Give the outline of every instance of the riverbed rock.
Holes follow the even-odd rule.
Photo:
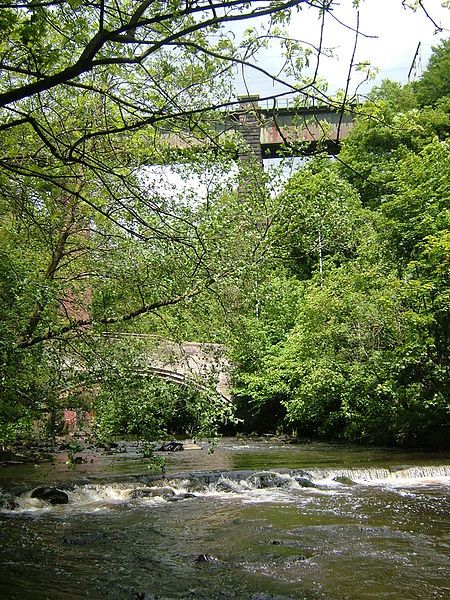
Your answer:
[[[293,479],[302,487],[312,488],[316,488],[319,487],[315,484],[309,479],[305,477],[297,477],[297,476]]]
[[[201,491],[208,485],[217,483],[222,476],[222,474],[218,472],[195,472],[190,474],[189,489],[191,491]]]
[[[234,490],[233,485],[228,481],[223,480],[219,480],[216,485],[216,487],[217,491],[226,492],[233,492]]]
[[[296,477],[304,477],[310,479],[311,476],[310,473],[302,469],[294,469],[289,472],[290,475],[295,478]]]
[[[20,455],[12,451],[8,450],[0,450],[0,464],[4,465],[8,465],[21,464],[26,462],[29,460],[26,456]]]
[[[143,592],[135,592],[134,599],[135,600],[156,600],[156,597],[149,593]]]
[[[333,478],[333,481],[344,485],[348,485],[351,486],[356,485],[356,482],[354,481],[350,478],[346,476],[337,476]]]
[[[67,504],[69,501],[68,495],[63,491],[53,487],[40,487],[33,490],[31,494],[31,498],[37,498],[45,501],[53,505],[63,504]]]
[[[167,500],[171,502],[176,502],[178,501],[197,497],[193,494],[188,492],[183,492],[169,497],[167,497]]]
[[[281,487],[286,480],[280,478],[278,474],[273,472],[256,472],[247,479],[257,488]]]
[[[200,564],[206,564],[204,563],[213,564],[218,564],[220,561],[216,558],[210,555],[206,554],[200,554],[195,558],[194,562]]]
[[[389,470],[391,473],[395,473],[413,468],[413,465],[404,464],[401,465],[397,465],[391,466],[390,465]]]
[[[157,450],[163,452],[173,452],[182,451],[184,448],[183,444],[174,440],[173,441],[167,442],[162,444]]]
[[[16,501],[15,503],[15,498],[13,495],[9,494],[3,494],[1,495],[0,496],[0,509],[9,510],[13,510],[18,507]]]
[[[174,496],[175,494],[174,490],[169,487],[165,486],[166,487],[159,487],[137,488],[131,491],[131,499],[150,497],[157,497],[170,498]]]

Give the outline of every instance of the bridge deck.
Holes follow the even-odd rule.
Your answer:
[[[224,120],[216,125],[219,138],[229,132],[235,131],[239,132],[258,158],[267,157],[304,155],[314,150],[320,144],[332,154],[339,152],[340,142],[348,136],[354,124],[354,114],[350,112],[344,112],[326,107],[308,107],[302,108],[288,107],[271,109],[259,107],[257,103],[242,102],[240,109],[225,115]],[[165,141],[173,148],[203,147],[204,141],[193,137],[190,132],[174,134],[168,132],[164,137]]]
[[[233,129],[240,132],[256,154],[265,157],[269,157],[306,154],[321,144],[332,153],[338,153],[340,142],[348,136],[354,124],[354,114],[331,110],[327,107],[288,108],[271,110],[267,109],[253,108],[244,105],[242,110],[234,113],[229,120]]]

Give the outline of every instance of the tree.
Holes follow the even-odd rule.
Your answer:
[[[7,264],[1,298],[6,333],[1,350],[2,371],[1,392],[6,404],[18,407],[17,394],[30,398],[27,424],[36,412],[51,410],[71,370],[84,369],[99,373],[99,364],[103,362],[101,373],[107,376],[110,365],[100,348],[105,343],[104,332],[137,330],[146,333],[162,332],[173,337],[177,333],[160,310],[187,303],[186,313],[196,312],[193,302],[200,293],[208,297],[210,306],[221,302],[224,295],[233,290],[250,266],[259,260],[264,248],[257,249],[264,234],[259,225],[264,221],[264,207],[248,196],[245,202],[234,192],[226,194],[222,188],[206,202],[185,203],[174,198],[158,197],[158,216],[149,208],[140,207],[140,218],[153,226],[153,236],[142,239],[123,234],[123,230],[106,219],[101,219],[77,202],[67,202],[60,195],[35,188],[22,188],[4,204],[1,250]],[[124,371],[128,375],[141,349],[128,344],[128,353],[122,353],[123,367],[110,370],[122,381]],[[39,192],[39,203],[25,203],[25,211],[18,200]],[[15,376],[20,364],[24,369],[23,381]],[[10,425],[10,412],[4,410],[5,428]],[[111,377],[104,377],[104,385],[110,385]],[[136,231],[145,226],[135,223]]]
[[[143,166],[183,160],[196,161],[194,138],[213,148],[219,164],[220,144],[210,119],[217,120],[216,108],[232,105],[225,79],[235,64],[251,64],[255,41],[251,36],[236,46],[223,25],[267,16],[268,31],[260,37],[269,36],[272,25],[287,22],[290,10],[304,6],[320,11],[322,3],[291,0],[280,3],[260,2],[255,9],[244,2],[193,3],[127,2],[110,6],[104,3],[66,2],[33,3],[27,8],[13,2],[2,8],[1,28],[5,35],[0,57],[0,126],[5,142],[5,151],[0,166],[5,174],[5,198],[16,197],[20,190],[30,190],[22,198],[21,214],[36,215],[36,204],[41,205],[41,190],[67,207],[67,219],[76,220],[71,207],[76,205],[81,221],[77,224],[54,223],[52,244],[59,251],[49,259],[47,280],[52,280],[65,251],[62,246],[74,239],[73,229],[86,229],[82,222],[95,220],[95,233],[89,232],[89,242],[81,243],[78,256],[83,253],[82,246],[92,248],[93,239],[109,227],[117,229],[108,235],[131,237],[149,246],[159,239],[163,245],[178,245],[180,254],[190,255],[192,270],[204,256],[195,223],[188,221],[175,204],[152,196],[143,183],[142,170]],[[125,320],[191,296],[199,289],[195,282],[189,289],[149,303],[114,317]],[[21,341],[22,346],[41,341],[42,335],[32,338],[42,314],[42,307],[37,306]],[[180,140],[187,135],[191,149],[181,154],[166,141],[168,131]],[[61,332],[89,325],[86,318],[72,319],[61,327]],[[75,252],[71,246],[68,250],[74,258]],[[197,238],[193,246],[189,237]],[[47,340],[55,333],[47,332]]]
[[[300,81],[300,71],[306,55],[297,41],[289,40],[282,31],[292,10],[307,8],[316,11],[322,22],[335,3],[320,0],[246,1],[155,2],[122,0],[116,3],[54,0],[25,3],[12,0],[0,8],[0,129],[3,144],[0,159],[1,261],[5,265],[1,294],[4,337],[1,348],[2,377],[0,390],[5,401],[5,432],[22,412],[26,421],[56,401],[65,371],[79,359],[78,337],[97,345],[104,330],[131,328],[136,321],[147,331],[157,330],[160,323],[173,320],[173,307],[194,307],[203,293],[223,307],[225,294],[232,298],[264,256],[271,222],[268,197],[264,186],[246,191],[244,201],[224,184],[204,202],[149,188],[144,171],[150,166],[174,163],[190,168],[230,171],[236,141],[218,134],[215,124],[223,121],[223,110],[236,104],[230,93],[230,74],[235,65],[246,65],[280,83],[284,74],[271,75],[254,61],[255,52],[271,38],[281,39],[286,47],[286,71],[299,80],[295,83],[284,81],[286,92],[327,98],[317,89],[316,80]],[[224,26],[253,20],[264,17],[262,31],[251,30],[238,43]],[[319,59],[322,44],[314,49]],[[20,366],[22,377],[14,377]]]
[[[288,182],[280,199],[279,225],[275,234],[279,239],[282,250],[297,266],[293,269],[298,273],[303,270],[317,269],[322,277],[325,259],[329,257],[338,262],[352,255],[357,242],[359,224],[364,217],[359,198],[354,189],[341,177],[328,159],[319,159],[309,163],[306,167],[298,171]]]
[[[439,100],[450,96],[450,39],[447,39],[434,48],[426,69],[419,81],[413,83],[413,88],[420,106],[436,106]]]
[[[448,141],[435,141],[416,153],[407,153],[390,174],[389,186],[392,191],[377,210],[354,213],[350,216],[361,230],[351,258],[337,264],[330,260],[323,273],[317,272],[305,282],[293,324],[280,339],[266,348],[255,369],[241,371],[236,392],[269,427],[267,412],[285,416],[280,422],[304,435],[370,443],[411,445],[445,443],[449,425],[449,370],[448,201]],[[311,191],[318,192],[307,168],[303,170],[310,176],[303,179],[305,193],[311,180]],[[301,187],[287,185],[287,194],[291,188],[295,195]],[[303,181],[297,174],[293,181]]]
[[[215,108],[233,105],[224,78],[236,64],[251,64],[251,56],[256,50],[253,38],[245,39],[241,46],[232,44],[232,35],[224,29],[224,25],[267,17],[269,30],[260,34],[260,42],[269,35],[273,24],[287,22],[290,10],[305,7],[321,10],[321,2],[301,0],[287,0],[276,3],[261,1],[254,7],[243,1],[185,3],[178,0],[169,4],[162,2],[124,2],[110,6],[104,3],[64,2],[33,3],[25,10],[21,4],[13,2],[3,9],[1,24],[4,40],[1,54],[0,105],[3,109],[0,130],[18,129],[37,141],[40,160],[31,166],[20,151],[17,156],[10,152],[1,166],[15,172],[50,178],[56,186],[64,183],[42,162],[52,158],[57,164],[80,165],[91,170],[100,178],[111,169],[111,161],[122,167],[140,162],[135,157],[123,156],[122,145],[125,133],[135,133],[146,147],[138,154],[149,163],[168,160],[162,139],[167,132],[215,142],[216,134],[209,126],[205,114]]]
[[[445,140],[450,132],[450,113],[444,103],[434,109],[427,107],[418,109],[414,105],[416,101],[409,87],[399,89],[399,84],[384,82],[359,109],[355,126],[350,135],[343,143],[342,151],[338,158],[343,176],[360,192],[363,205],[376,209],[383,199],[392,192],[391,182],[395,179],[397,164],[409,155],[415,155],[436,138]]]
[[[278,39],[284,38],[279,27],[288,22],[290,10],[306,7],[323,12],[322,2],[299,0],[251,4],[244,2],[122,2],[111,4],[52,0],[24,5],[18,1],[2,5],[0,16],[0,127],[3,145],[0,168],[3,261],[7,266],[2,283],[2,311],[5,316],[1,390],[5,405],[26,413],[28,424],[35,414],[55,403],[66,366],[80,359],[76,336],[98,343],[105,328],[129,328],[138,318],[143,329],[153,331],[165,321],[159,310],[175,307],[191,302],[204,293],[220,298],[221,281],[227,280],[230,290],[250,263],[260,260],[264,206],[256,206],[251,192],[244,204],[221,188],[205,203],[149,189],[144,172],[148,166],[180,162],[223,171],[230,170],[230,140],[219,138],[214,122],[224,119],[216,110],[235,105],[229,91],[229,77],[234,65],[249,65],[270,77],[251,57],[276,24]],[[264,17],[267,29],[259,34],[249,33],[240,44],[224,26]],[[17,420],[5,409],[5,432]],[[23,379],[14,377],[19,364],[23,366]],[[178,147],[171,144],[167,134],[178,140]],[[303,89],[289,84],[289,92]],[[315,89],[312,81],[304,91]]]
[[[275,414],[278,426],[293,428],[301,435],[374,443],[407,444],[448,444],[449,418],[449,382],[448,189],[448,137],[450,126],[445,72],[447,43],[435,52],[421,83],[404,86],[387,81],[373,90],[367,102],[359,108],[356,125],[333,166],[325,161],[312,161],[289,181],[282,195],[278,229],[280,254],[303,284],[294,317],[277,339],[265,345],[254,368],[242,367],[235,391],[243,404],[249,406],[257,428],[270,427]],[[259,340],[268,323],[262,323],[253,338]],[[429,84],[435,87],[436,96],[425,99]],[[319,268],[327,249],[326,268]],[[308,260],[316,264],[316,270],[308,268]],[[360,208],[358,194],[365,209]]]
[[[190,247],[193,268],[204,253],[197,254],[176,229],[187,225],[185,216],[176,214],[177,207],[151,200],[140,175],[144,165],[172,162],[183,157],[167,141],[167,132],[182,138],[188,134],[190,148],[183,160],[195,160],[194,139],[220,153],[221,142],[212,126],[218,109],[232,105],[226,79],[234,65],[246,65],[280,83],[284,74],[270,75],[251,58],[268,39],[276,38],[286,45],[286,71],[297,78],[304,63],[295,53],[303,53],[298,43],[286,37],[280,27],[288,22],[291,11],[306,8],[316,11],[322,20],[333,8],[333,3],[316,0],[286,0],[277,3],[262,1],[253,6],[239,0],[231,2],[128,2],[109,4],[51,0],[47,2],[34,2],[25,7],[20,3],[12,2],[2,7],[0,24],[4,40],[0,49],[0,126],[5,142],[5,152],[0,164],[8,182],[4,185],[20,190],[37,186],[64,202],[84,207],[84,220],[98,219],[103,224],[108,221],[125,235],[144,241],[157,239],[180,245],[180,252]],[[169,298],[159,299],[113,318],[125,320],[190,297],[199,287],[195,285]],[[252,30],[237,44],[224,26],[260,18],[266,17],[263,31]],[[284,80],[285,90],[307,96],[317,94],[316,75],[307,82],[292,84]],[[61,326],[61,333],[89,325],[84,317]],[[35,331],[43,309],[36,307],[27,335]],[[36,194],[30,193],[25,210],[35,214]],[[42,335],[21,341],[22,345],[41,342]],[[62,224],[59,240],[62,245],[68,233]],[[49,262],[49,278],[53,279],[52,271],[57,267]],[[191,234],[197,236],[195,223],[190,223]],[[315,49],[318,61],[322,49],[320,45]]]

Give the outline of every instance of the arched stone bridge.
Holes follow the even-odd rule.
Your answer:
[[[191,385],[199,389],[210,390],[214,388],[220,398],[227,402],[231,402],[231,387],[230,374],[231,364],[226,355],[225,347],[221,344],[192,342],[179,342],[168,340],[151,335],[129,334],[106,334],[110,340],[119,339],[123,342],[127,337],[138,338],[143,345],[139,365],[135,371],[144,375],[149,374],[182,385]]]

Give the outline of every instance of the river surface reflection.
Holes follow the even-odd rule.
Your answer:
[[[450,598],[448,579],[450,551],[450,457],[445,454],[319,444],[291,445],[272,439],[228,439],[222,440],[211,455],[207,447],[168,455],[165,477],[149,473],[146,461],[133,454],[132,446],[114,455],[85,454],[91,461],[69,471],[62,456],[52,465],[4,467],[1,473],[4,493],[15,496],[15,504],[0,511],[0,598],[16,600],[46,599],[55,600],[84,598],[122,600],[187,598],[212,599],[218,598],[261,599],[277,598],[351,600],[370,598],[411,599]],[[51,481],[67,491],[70,503],[56,507],[30,497],[31,488]]]

